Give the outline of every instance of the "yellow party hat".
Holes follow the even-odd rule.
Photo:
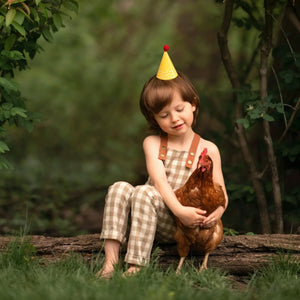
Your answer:
[[[175,78],[179,75],[178,74],[167,52],[169,50],[169,46],[167,45],[164,46],[164,51],[163,55],[158,71],[156,75],[157,78],[163,80],[170,80]]]

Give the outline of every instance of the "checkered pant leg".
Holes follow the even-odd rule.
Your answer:
[[[159,230],[158,235],[172,240],[174,231],[174,222],[158,191],[152,185],[140,185],[142,186],[137,186],[132,194],[131,205],[131,226],[128,244],[127,253],[124,260],[128,263],[142,266],[149,263],[153,243],[157,230]]]
[[[119,181],[110,186],[105,200],[105,206],[104,210],[102,230],[100,238],[103,239],[112,239],[120,241],[122,243],[124,243],[126,239],[126,232],[128,224],[128,217],[130,209],[131,203],[130,203],[132,192],[134,191],[134,187],[127,182]]]

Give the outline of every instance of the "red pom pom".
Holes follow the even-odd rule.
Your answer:
[[[164,50],[165,52],[169,50],[169,46],[168,45],[164,45]]]

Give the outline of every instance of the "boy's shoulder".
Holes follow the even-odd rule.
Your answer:
[[[206,140],[202,138],[201,139],[199,145],[199,147],[203,149],[206,148],[207,148],[208,152],[213,153],[211,152],[215,153],[218,153],[219,151],[218,147],[217,146],[217,145],[212,142],[208,140]]]
[[[158,135],[150,135],[146,137],[143,142],[143,146],[144,148],[147,147],[154,147],[158,145],[160,145],[160,136]]]

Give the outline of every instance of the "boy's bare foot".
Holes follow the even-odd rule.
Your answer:
[[[100,279],[111,279],[113,275],[114,270],[114,266],[113,264],[105,263],[103,267],[96,273],[96,277]]]
[[[123,277],[125,278],[128,277],[133,276],[138,272],[140,271],[141,267],[135,265],[131,265],[126,272],[123,273]]]

